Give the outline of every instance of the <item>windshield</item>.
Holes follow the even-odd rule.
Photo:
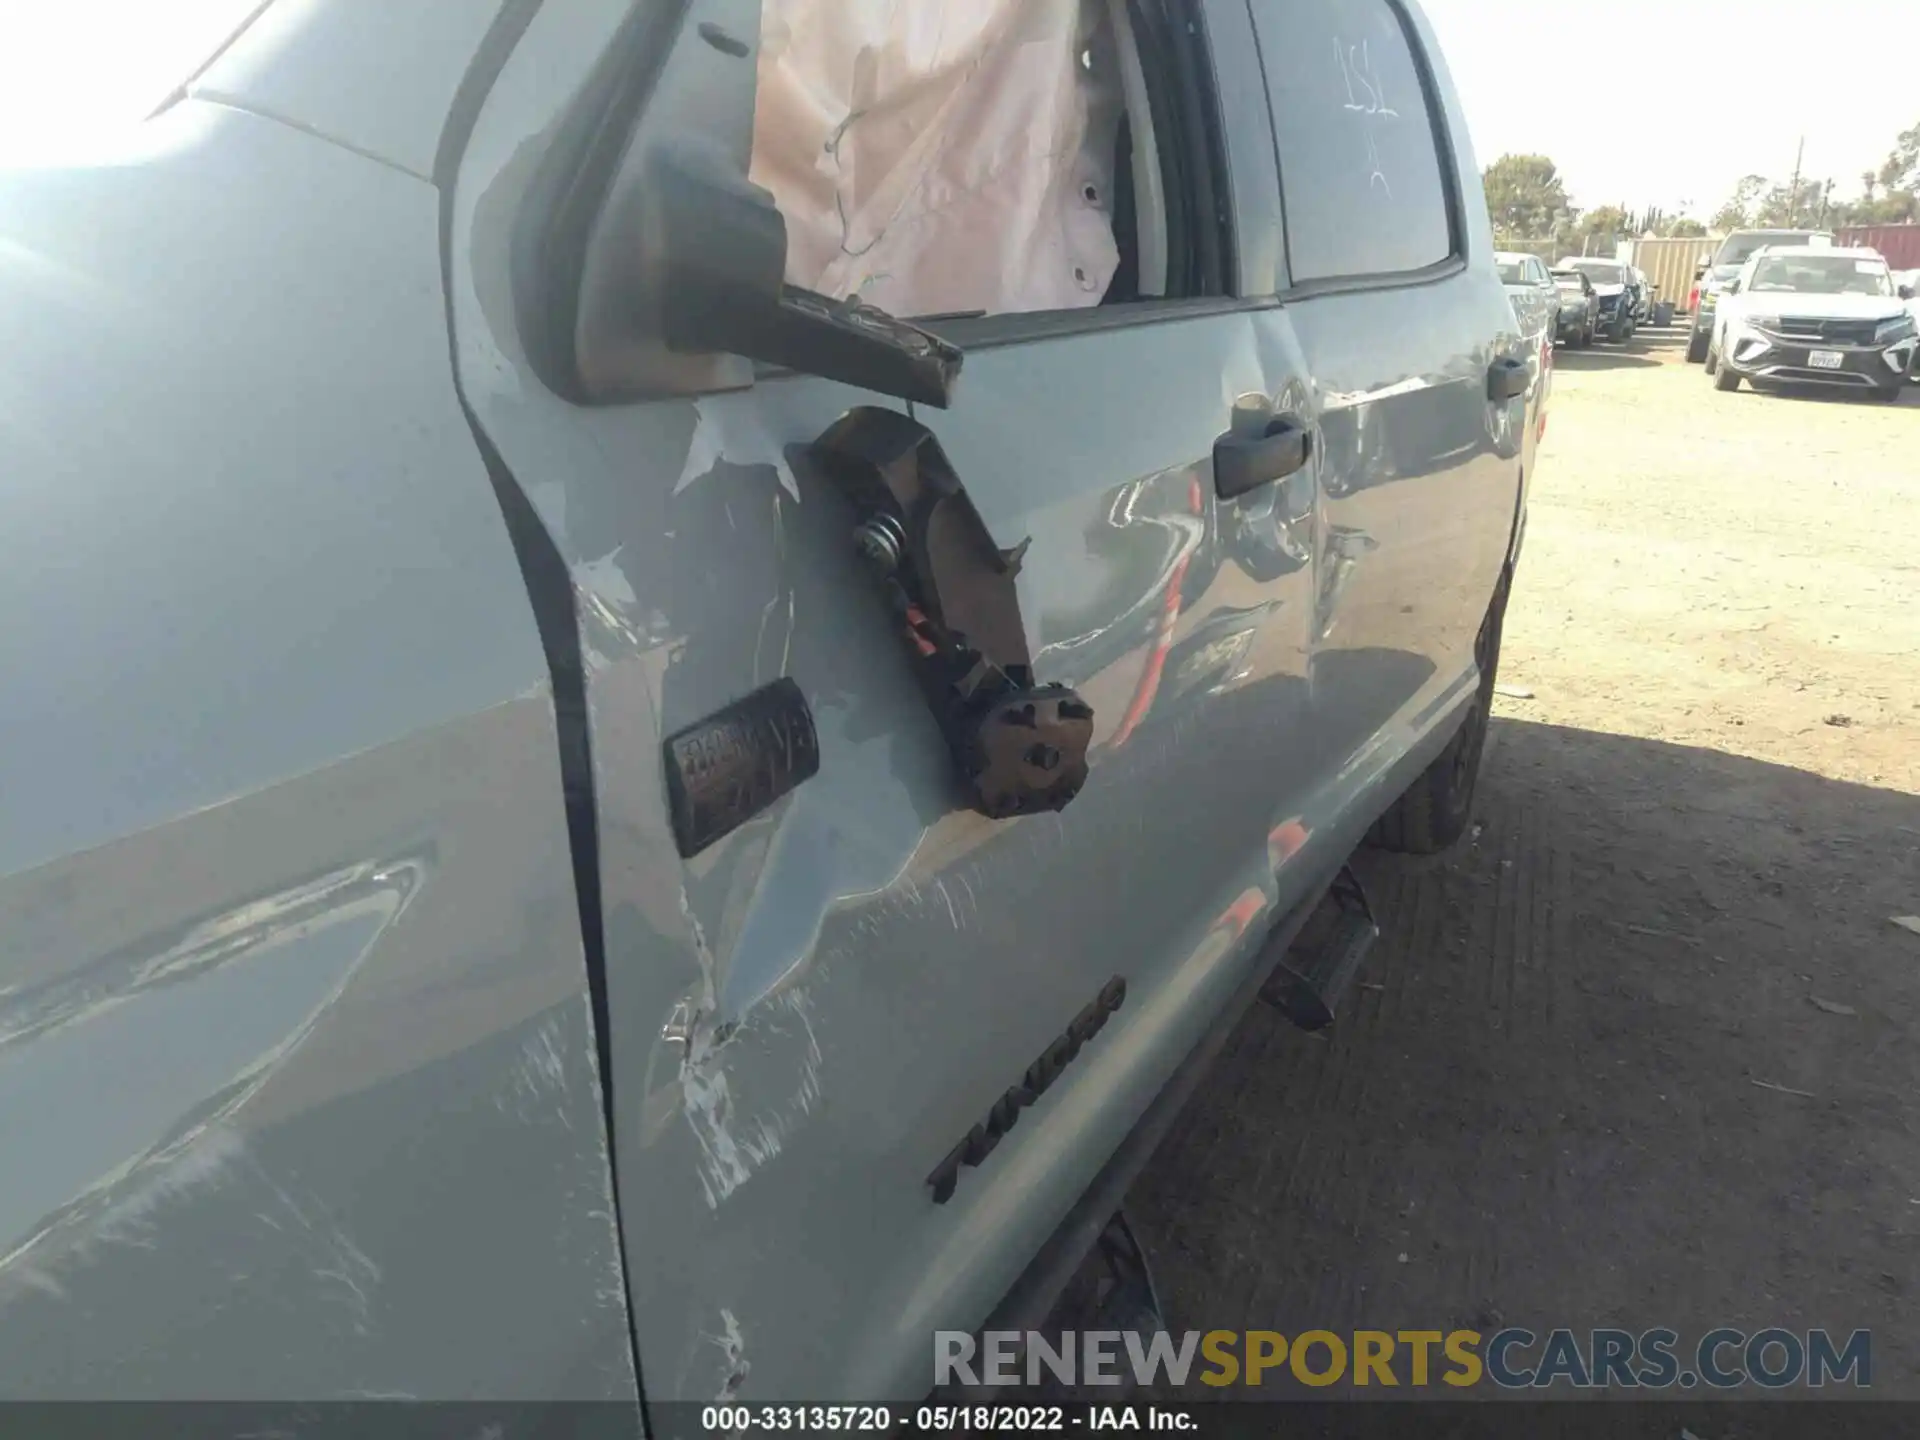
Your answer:
[[[1724,241],[1714,261],[1716,268],[1742,265],[1764,246],[1802,246],[1817,238],[1825,238],[1823,232],[1767,232],[1731,235]]]
[[[1757,260],[1750,291],[1787,292],[1830,295],[1892,296],[1893,292],[1890,274],[1883,262],[1842,257],[1814,256],[1768,256]]]
[[[43,0],[39,3],[0,4],[0,162],[30,162],[46,156],[87,150],[147,116],[177,87],[200,70],[265,4],[260,0]]]
[[[1569,267],[1584,272],[1595,284],[1626,284],[1627,278],[1625,266],[1616,263],[1593,260],[1582,260],[1571,263]]]
[[[1523,285],[1529,283],[1524,262],[1518,261],[1500,261],[1498,265],[1500,277],[1504,284],[1515,285]]]

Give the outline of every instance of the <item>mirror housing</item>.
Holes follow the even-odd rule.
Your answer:
[[[580,403],[599,404],[744,388],[754,383],[753,360],[940,407],[948,406],[963,358],[956,346],[856,300],[840,301],[785,283],[788,230],[770,194],[749,182],[761,0],[691,0],[670,21],[638,12],[619,47],[619,60],[546,239],[549,350],[559,383]]]
[[[635,242],[658,247],[661,333],[670,352],[691,355],[726,353],[946,409],[963,360],[960,350],[937,337],[857,300],[840,301],[784,282],[787,242],[786,224],[769,193],[696,151],[665,150],[652,170],[654,222]]]
[[[1909,284],[1904,284],[1899,286],[1897,290],[1898,298],[1905,300],[1911,300],[1915,298],[1916,291],[1913,285]]]

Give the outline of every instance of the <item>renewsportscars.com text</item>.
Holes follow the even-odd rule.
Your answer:
[[[1857,1329],[1839,1341],[1823,1330],[1714,1328],[1688,1344],[1673,1329],[1532,1330],[1510,1327],[1487,1335],[1471,1330],[1305,1331],[1290,1336],[1276,1331],[1066,1332],[1050,1336],[1035,1332],[935,1332],[935,1384],[1014,1386],[1039,1384],[1182,1386],[1194,1381],[1209,1387],[1451,1387],[1456,1390],[1487,1385],[1509,1390],[1580,1389],[1708,1389],[1871,1386],[1872,1332]]]

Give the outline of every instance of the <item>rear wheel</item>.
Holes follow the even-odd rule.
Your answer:
[[[1469,710],[1448,746],[1373,825],[1366,839],[1376,847],[1400,853],[1434,854],[1454,844],[1467,828],[1487,737],[1510,577],[1503,575],[1475,642],[1475,656],[1480,684]]]

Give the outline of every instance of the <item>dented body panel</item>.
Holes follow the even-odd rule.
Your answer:
[[[1448,731],[1474,690],[1467,591],[1493,583],[1512,510],[1487,511],[1494,420],[1483,401],[1412,414],[1406,472],[1428,469],[1420,445],[1450,453],[1420,494],[1465,505],[1447,539],[1472,557],[1425,617],[1331,636],[1351,594],[1386,599],[1392,578],[1329,548],[1334,509],[1321,463],[1241,501],[1216,497],[1209,454],[1222,431],[1286,418],[1318,428],[1322,408],[1288,307],[1254,305],[1008,345],[962,323],[940,327],[969,353],[953,411],[917,414],[937,437],[997,545],[1028,543],[1017,581],[1037,680],[1070,683],[1095,709],[1091,780],[1064,811],[995,822],[956,798],[947,751],[852,545],[858,515],[811,459],[808,446],[872,394],[802,374],[762,373],[750,390],[582,408],[555,394],[529,341],[529,215],[539,213],[587,80],[621,42],[620,16],[594,0],[546,0],[481,106],[453,191],[450,274],[457,367],[465,399],[568,571],[579,628],[604,919],[616,1161],[640,1361],[650,1399],[918,1398],[930,1383],[929,1331],[978,1325],[1019,1274],[1249,974],[1268,922],[1313,892]],[[818,774],[686,861],[674,844],[660,758],[663,741],[784,675],[798,681],[818,724]],[[1007,1107],[1005,1093],[1117,976],[1127,1000],[1030,1104]],[[1258,223],[1278,208],[1270,151],[1249,146],[1235,188],[1247,219],[1242,266],[1272,262]],[[991,1152],[942,1183],[943,1161],[997,1107],[1007,1111]],[[1223,53],[1252,56],[1244,12],[1227,3],[1208,11]],[[1448,398],[1483,351],[1423,350]],[[1470,318],[1509,313],[1492,277],[1454,302]],[[1392,495],[1381,495],[1364,522],[1393,531]],[[1221,82],[1257,93],[1258,71]]]
[[[703,372],[746,388],[591,406],[554,379],[544,216],[561,211],[617,76],[642,73],[679,9],[644,0],[435,0],[367,18],[345,0],[277,0],[115,166],[0,179],[0,333],[31,362],[0,373],[0,608],[0,662],[30,682],[0,690],[0,1126],[0,1200],[0,1396],[601,1400],[639,1426],[639,1374],[651,1400],[917,1400],[931,1380],[930,1331],[978,1326],[1021,1275],[1263,962],[1269,924],[1311,902],[1378,814],[1444,746],[1478,686],[1472,639],[1513,541],[1527,402],[1488,403],[1485,366],[1515,340],[1480,207],[1459,270],[1429,277],[1417,326],[1401,293],[1292,293],[1259,51],[1239,0],[1200,0],[1222,105],[1232,226],[1207,293],[1074,329],[927,321],[968,355],[955,406],[933,416],[845,384],[729,358]],[[1062,809],[993,820],[958,795],[949,750],[852,540],[861,517],[811,447],[851,410],[880,404],[928,426],[1002,559],[1019,552],[1016,652],[1093,707],[1087,783]],[[794,747],[761,791],[681,816],[666,766],[771,694],[755,714]],[[1293,430],[1298,466],[1222,496],[1216,447]],[[698,28],[702,59],[752,50],[718,22]]]
[[[145,128],[142,151],[97,168],[0,175],[0,325],[13,358],[0,385],[0,609],[0,735],[0,1398],[635,1400],[578,915],[568,860],[550,686],[524,583],[449,373],[433,189],[423,181],[258,116],[188,100]]]

